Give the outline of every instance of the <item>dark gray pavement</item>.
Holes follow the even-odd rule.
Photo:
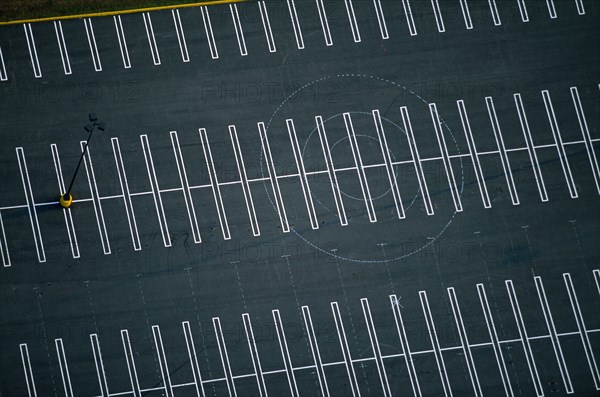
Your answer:
[[[266,1],[97,18],[0,27],[0,250],[0,396],[414,396],[487,396],[598,395],[600,391],[600,85],[600,5],[594,1],[439,1],[409,1]],[[64,212],[56,203],[61,191],[56,172],[68,183],[80,154],[88,112],[96,112],[108,129],[94,136],[86,162],[75,183],[73,209]],[[409,6],[415,30],[411,36]]]

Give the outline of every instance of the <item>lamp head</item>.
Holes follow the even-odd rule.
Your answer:
[[[96,122],[98,119],[95,113],[89,113],[89,120],[92,122]]]
[[[92,132],[93,128],[94,130],[94,125],[90,123],[90,124],[85,125],[85,127],[84,127],[87,132]]]

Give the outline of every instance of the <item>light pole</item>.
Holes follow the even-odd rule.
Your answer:
[[[85,145],[78,163],[68,188],[65,193],[60,196],[59,202],[61,206],[65,208],[69,208],[72,204],[73,198],[70,193],[74,183],[76,177],[84,157],[87,151],[88,146],[95,128],[101,131],[105,130],[105,122],[99,122],[95,114],[90,112],[89,117],[90,123],[84,126],[85,130],[89,132],[88,138]]]

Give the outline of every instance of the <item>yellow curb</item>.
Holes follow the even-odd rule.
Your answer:
[[[180,4],[133,9],[82,14],[62,16],[38,18],[3,22],[0,22],[0,26],[49,21],[65,20],[70,19],[77,19],[116,15],[147,12],[183,8],[206,6],[234,3],[245,2],[249,0],[213,0],[201,2]]]

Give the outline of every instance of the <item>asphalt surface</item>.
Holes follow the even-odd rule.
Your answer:
[[[600,80],[600,4],[593,1],[439,1],[402,1],[255,2],[110,17],[0,27],[0,247],[0,396],[451,396],[599,395],[600,391],[600,170]],[[61,189],[57,174],[68,184],[88,134],[83,128],[91,111],[106,123],[106,131],[95,131],[73,189],[75,202],[68,212],[56,204]]]

